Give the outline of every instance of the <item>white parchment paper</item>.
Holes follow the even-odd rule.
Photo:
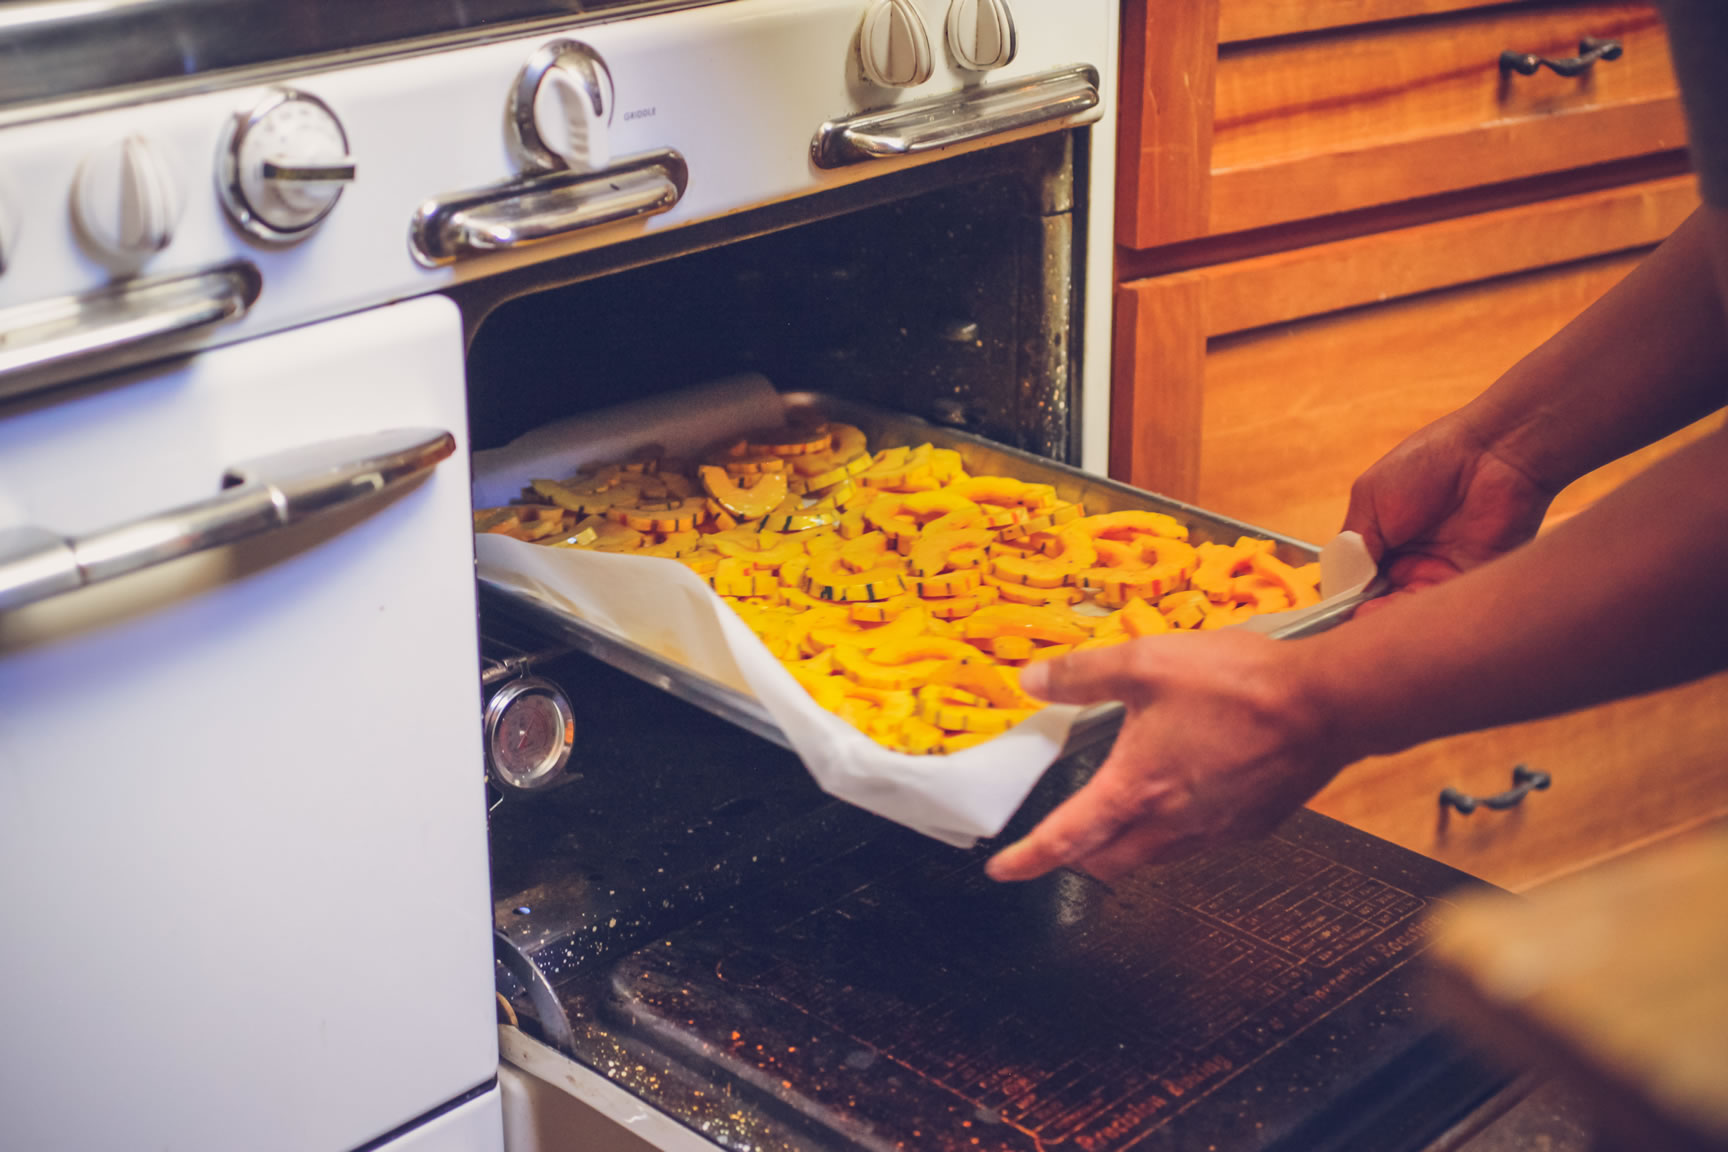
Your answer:
[[[484,533],[476,543],[480,579],[525,593],[753,697],[762,704],[821,787],[830,794],[950,844],[965,847],[998,833],[1062,749],[1079,708],[1050,705],[1005,733],[970,749],[944,756],[913,756],[890,751],[819,705],[704,580],[677,561],[549,547]],[[720,437],[780,422],[784,404],[766,378],[739,376],[539,429],[500,449],[475,454],[475,507],[507,504],[532,478],[564,478],[586,462],[616,460],[645,444],[660,444],[672,455],[692,453]],[[1267,631],[1294,623],[1362,591],[1375,571],[1359,538],[1339,538],[1322,552],[1323,603],[1314,608],[1257,617],[1248,624]]]

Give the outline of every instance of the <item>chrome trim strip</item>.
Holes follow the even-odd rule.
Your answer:
[[[348,49],[286,60],[277,60],[143,82],[0,106],[0,128],[87,114],[96,111],[218,91],[286,82],[331,70],[470,47],[709,6],[731,0],[646,0],[590,12],[566,12]]]
[[[667,211],[678,203],[688,183],[688,170],[682,155],[670,149],[631,157],[602,170],[591,172],[561,171],[527,177],[432,199],[422,204],[410,223],[410,250],[417,263],[429,269],[471,257],[507,251],[566,237],[604,224]]]
[[[188,274],[118,282],[89,292],[0,309],[0,400],[51,387],[68,380],[122,367],[167,348],[169,340],[245,316],[261,291],[262,278],[254,264],[241,261]]]
[[[812,161],[820,168],[829,169],[865,162],[923,154],[1040,125],[1091,120],[1102,114],[1098,70],[1090,65],[1077,65],[1010,81],[823,122],[811,142]]]
[[[323,442],[233,466],[223,473],[223,493],[207,500],[163,511],[77,538],[67,538],[35,526],[0,532],[0,612],[12,610],[70,591],[289,526],[421,479],[456,450],[451,433],[435,429],[402,429]]]

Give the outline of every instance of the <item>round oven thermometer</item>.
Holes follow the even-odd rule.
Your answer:
[[[500,687],[489,700],[484,711],[484,738],[488,771],[496,786],[507,791],[539,791],[561,782],[575,740],[575,718],[569,699],[557,685],[537,677],[521,677]]]

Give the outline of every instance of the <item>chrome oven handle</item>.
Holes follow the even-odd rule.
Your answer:
[[[190,274],[120,282],[91,292],[20,305],[0,311],[0,400],[118,367],[158,347],[158,341],[243,317],[261,291],[261,275],[252,264],[242,261]]]
[[[455,451],[455,440],[450,432],[436,429],[400,429],[318,443],[233,466],[223,472],[221,495],[75,538],[30,526],[0,530],[0,613],[183,557],[303,522],[309,517],[353,505],[424,477]]]
[[[812,161],[820,168],[836,168],[867,161],[897,158],[925,153],[1087,113],[1100,107],[1099,74],[1093,66],[1079,65],[915,102],[822,123],[811,143]]]
[[[680,153],[669,149],[628,158],[598,171],[563,170],[527,176],[513,181],[428,200],[417,211],[410,226],[410,247],[416,261],[429,268],[447,264],[463,258],[502,252],[565,237],[589,228],[666,211],[678,204],[688,183],[688,168]]]

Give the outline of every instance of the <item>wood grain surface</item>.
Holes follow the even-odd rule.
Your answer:
[[[1278,36],[1349,25],[1368,24],[1491,6],[1508,0],[1299,0],[1227,0],[1222,6],[1219,41],[1229,42]]]
[[[1566,1077],[1593,1107],[1604,1152],[1701,1152],[1728,1147],[1728,917],[1720,914],[1728,893],[1728,836],[1721,829],[1688,837],[1535,893],[1527,902],[1474,894],[1436,917],[1429,962],[1435,1005],[1459,1030],[1511,1066],[1535,1065]]]
[[[1663,31],[1654,9],[1644,4],[1581,4],[1488,9],[1439,20],[1223,48],[1217,65],[1211,162],[1211,232],[1221,233],[1578,167],[1675,147],[1685,142],[1684,127]],[[1583,76],[1567,78],[1544,69],[1532,76],[1502,73],[1497,62],[1505,48],[1553,56],[1573,56],[1585,35],[1620,39],[1625,49],[1620,59],[1600,62]]]
[[[1309,539],[1324,539],[1336,530],[1351,479],[1406,434],[1469,399],[1623,275],[1636,256],[1590,265],[1591,258],[1644,250],[1670,233],[1699,202],[1690,176],[1613,188],[1128,282],[1118,289],[1112,475],[1180,499],[1224,502],[1219,509]],[[1561,269],[1523,285],[1500,282],[1530,269]]]

